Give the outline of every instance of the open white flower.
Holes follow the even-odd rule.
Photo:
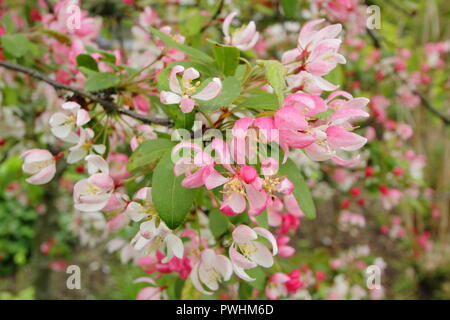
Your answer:
[[[151,187],[144,187],[137,191],[133,198],[134,201],[130,202],[126,208],[125,212],[133,221],[138,222],[145,218],[147,218],[156,215],[156,211],[154,206],[152,202],[152,197],[151,193],[152,189]]]
[[[24,161],[22,166],[22,170],[27,173],[32,174],[26,181],[32,184],[39,185],[48,183],[54,176],[56,172],[56,163],[55,158],[48,150],[40,149],[31,149],[24,152],[21,156]]]
[[[248,25],[244,25],[237,29],[230,36],[230,27],[231,23],[234,18],[238,13],[236,12],[231,12],[225,19],[222,28],[225,37],[224,38],[226,44],[232,46],[236,47],[241,50],[248,50],[254,47],[257,42],[259,38],[259,34],[256,30],[256,26],[253,20]]]
[[[160,99],[163,104],[180,104],[180,107],[183,113],[188,113],[193,110],[196,103],[195,99],[206,101],[210,100],[218,96],[222,89],[222,84],[220,78],[214,78],[201,90],[197,92],[201,84],[198,80],[194,85],[192,81],[199,78],[200,74],[196,69],[192,68],[185,69],[182,65],[177,65],[173,67],[169,76],[169,86],[171,91],[161,91]],[[182,73],[181,82],[176,75]]]
[[[95,135],[93,130],[89,128],[85,129],[81,128],[79,138],[77,144],[69,149],[69,154],[67,158],[67,163],[71,164],[75,163],[83,159],[92,149],[99,154],[103,154],[106,150],[106,146],[102,144],[94,144],[94,137]]]
[[[60,112],[53,114],[49,121],[51,128],[52,133],[58,138],[63,140],[67,142],[76,143],[78,142],[78,137],[75,132],[75,129],[82,126],[91,120],[88,113],[86,110],[82,109],[80,105],[74,102],[67,102],[62,105],[62,109],[69,111],[64,113]]]
[[[213,292],[208,291],[203,288],[202,283],[209,289],[214,291],[218,289],[220,282],[229,280],[233,272],[233,268],[229,259],[222,255],[217,254],[211,249],[205,249],[201,254],[200,261],[195,264],[190,274],[192,283],[199,292],[210,296]]]
[[[132,240],[131,243],[135,250],[141,251],[146,255],[154,253],[158,250],[162,252],[166,257],[161,261],[165,263],[171,260],[173,256],[182,259],[184,252],[184,248],[182,240],[178,236],[174,235],[170,229],[161,221],[157,227],[155,219],[151,219],[140,224],[140,229],[136,235]]]
[[[243,270],[254,268],[259,265],[263,267],[268,268],[273,265],[273,257],[278,253],[278,246],[275,237],[266,229],[259,227],[252,229],[245,225],[240,225],[233,231],[232,236],[234,240],[229,250],[229,253],[233,268],[237,276],[247,281],[252,281],[256,280],[252,278]],[[261,242],[255,241],[258,237],[259,235],[265,238],[271,243],[272,249],[272,254]]]

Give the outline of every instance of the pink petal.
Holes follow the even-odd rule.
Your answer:
[[[273,257],[271,253],[264,245],[259,242],[253,242],[256,248],[256,252],[251,255],[251,259],[259,265],[264,266],[262,267],[268,268],[272,266],[273,264]]]
[[[298,109],[292,106],[285,106],[276,112],[274,117],[275,125],[279,130],[286,129],[303,131],[308,128],[308,122],[306,121],[304,116],[300,113]]]
[[[199,73],[196,69],[192,68],[189,68],[185,70],[182,77],[182,81],[185,82],[189,82],[195,79],[199,78],[200,74]]]
[[[225,36],[225,41],[228,42],[230,41],[230,37],[229,30],[231,23],[234,18],[234,17],[239,13],[235,11],[227,15],[227,16],[224,20],[222,27],[222,30]]]
[[[167,91],[161,91],[160,95],[160,99],[161,103],[166,104],[177,104],[181,102],[181,96],[180,96],[177,94]]]
[[[271,243],[272,247],[272,254],[275,255],[277,254],[278,250],[278,248],[277,243],[275,238],[271,232],[264,228],[258,227],[257,227],[253,229],[257,234],[265,238]]]
[[[244,269],[240,267],[235,264],[233,264],[233,269],[236,275],[240,278],[246,281],[253,281],[257,280],[255,278],[251,278],[244,270]]]
[[[234,264],[242,268],[246,269],[253,268],[257,266],[257,263],[254,262],[246,258],[241,254],[233,247],[230,247],[229,252],[230,258],[233,263]]]
[[[195,104],[195,101],[189,98],[183,97],[182,96],[180,106],[181,110],[183,113],[187,113],[191,112],[194,108]]]
[[[233,239],[236,243],[243,243],[257,239],[257,234],[254,230],[249,227],[245,225],[240,225],[233,231],[232,235]]]
[[[267,195],[264,191],[260,191],[256,189],[253,185],[249,184],[244,184],[245,190],[246,190],[247,198],[249,203],[249,207],[248,212],[251,216],[255,216],[260,214],[266,207],[267,199]]]
[[[44,168],[34,175],[25,180],[27,181],[27,182],[32,184],[39,185],[45,184],[52,180],[56,172],[56,167],[54,164],[48,166]]]
[[[205,101],[210,100],[218,96],[220,93],[222,89],[222,84],[220,79],[218,78],[213,78],[211,82],[210,82],[199,92],[192,96],[192,97],[196,99]]]
[[[234,215],[242,213],[245,210],[246,206],[246,202],[245,197],[241,194],[237,192],[235,192],[228,196],[224,195],[224,200],[222,204],[220,209],[224,214],[229,215]]]
[[[178,78],[177,79],[177,74],[178,74],[184,71],[184,67],[180,65],[177,65],[172,68],[172,69],[169,76],[169,86],[171,91],[180,95],[182,94],[181,90]]]
[[[367,139],[344,129],[336,126],[331,126],[326,129],[327,136],[327,140],[332,147],[339,148],[346,151],[354,151],[361,148],[367,141]]]
[[[210,190],[215,188],[226,183],[229,179],[225,177],[220,174],[220,173],[213,169],[206,173],[206,171],[203,175],[204,182],[207,189]]]

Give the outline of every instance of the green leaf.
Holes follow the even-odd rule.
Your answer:
[[[296,14],[298,11],[299,0],[281,0],[281,8],[282,6],[284,16],[289,17],[287,18],[292,18],[296,17]]]
[[[97,72],[88,68],[82,66],[77,68],[80,70],[78,71],[82,72],[85,77],[89,78],[89,77],[94,75],[96,72],[97,74]]]
[[[2,18],[0,23],[5,29],[6,33],[14,33],[16,30],[16,26],[14,22],[9,14],[4,14]]]
[[[268,217],[267,212],[265,209],[262,213],[255,217],[257,221],[258,222],[260,227],[267,228],[265,229],[269,228],[268,221]]]
[[[234,77],[226,77],[222,82],[222,90],[219,96],[211,100],[205,101],[199,100],[195,100],[198,102],[199,106],[203,111],[208,112],[212,112],[218,109],[223,106],[228,106],[233,103],[236,98],[240,96],[241,86],[239,80]],[[204,85],[207,85],[206,81]],[[201,88],[197,89],[201,91]]]
[[[208,18],[204,15],[200,14],[198,10],[193,10],[187,13],[189,16],[186,22],[181,25],[181,31],[182,31],[184,35],[191,37],[197,35],[201,30],[203,24],[207,19]]]
[[[277,95],[279,104],[281,105],[284,99],[284,92],[286,88],[286,84],[285,79],[287,73],[287,69],[279,62],[275,60],[263,60],[258,62],[263,64],[266,74],[266,78],[274,90],[276,95]]]
[[[214,59],[208,55],[201,51],[183,44],[177,42],[171,37],[154,28],[149,27],[150,32],[156,36],[167,45],[172,48],[183,52],[187,54],[191,59],[205,62],[209,64],[214,64]]]
[[[21,34],[11,35],[7,34],[0,37],[2,46],[6,52],[10,55],[15,58],[19,58],[23,56],[30,51],[31,43],[27,37]]]
[[[239,284],[238,292],[238,296],[240,300],[247,300],[251,298],[251,296],[253,289],[251,285],[249,283],[251,282],[241,281]]]
[[[4,189],[8,184],[17,179],[21,172],[21,169],[22,161],[19,156],[14,155],[6,159],[0,166],[0,186],[1,190],[5,190]]]
[[[209,224],[212,234],[217,238],[218,238],[228,231],[229,223],[227,217],[221,212],[217,209],[212,209],[209,215]]]
[[[184,175],[175,178],[173,170],[173,163],[171,157],[171,153],[169,150],[161,159],[155,169],[153,174],[152,193],[153,201],[160,218],[164,221],[169,228],[175,229],[183,223],[192,207],[193,202],[197,190],[193,189],[185,188],[181,185],[181,181],[184,179]]]
[[[118,76],[114,74],[105,72],[95,72],[97,73],[92,73],[84,84],[84,88],[89,91],[97,91],[109,88],[116,86],[119,82],[120,80]]]
[[[87,54],[79,54],[76,59],[78,68],[83,67],[90,70],[98,72],[99,71],[98,66],[96,60],[89,55]]]
[[[246,270],[246,273],[251,277],[255,279],[255,281],[248,282],[251,286],[260,290],[264,290],[265,286],[265,282],[266,276],[264,271],[261,267],[257,267],[255,268]]]
[[[131,156],[127,164],[127,170],[131,171],[143,166],[156,164],[160,159],[167,151],[171,150],[175,143],[167,139],[152,139],[142,142],[138,147]]]
[[[248,108],[258,110],[277,110],[278,106],[278,102],[277,97],[275,94],[266,93],[258,95],[249,97],[237,106],[239,108]]]
[[[40,32],[58,41],[59,42],[64,44],[70,46],[72,42],[69,36],[65,34],[53,30],[47,29],[41,29]]]
[[[116,62],[116,56],[110,52],[109,52],[105,50],[98,49],[90,46],[86,46],[85,48],[87,53],[89,54],[96,53],[100,53],[102,57],[101,60],[103,60],[112,64],[115,64]]]
[[[299,169],[291,159],[288,159],[285,164],[280,165],[278,174],[282,176],[286,176],[294,185],[293,195],[294,195],[301,209],[307,218],[312,219],[316,218],[316,209],[312,197],[311,193],[308,186],[305,181]]]
[[[201,293],[198,291],[196,289],[193,285],[191,279],[192,278],[188,278],[184,281],[184,285],[181,292],[181,300],[199,300],[201,297]]]
[[[217,44],[215,44],[213,48],[213,53],[218,67],[221,72],[226,76],[233,76],[239,64],[240,51],[236,47],[228,46]]]

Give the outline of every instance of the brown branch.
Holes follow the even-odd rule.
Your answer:
[[[44,1],[47,6],[48,10],[50,13],[54,13],[54,11],[52,3],[51,4],[50,0],[44,0]]]
[[[444,114],[432,105],[426,98],[422,93],[417,90],[413,90],[413,93],[417,95],[420,99],[423,105],[431,112],[442,120],[446,125],[450,125],[450,118],[449,118]]]
[[[368,28],[366,28],[367,33],[371,39],[375,48],[380,49],[381,49],[381,42],[377,35],[370,29]]]
[[[425,107],[427,109],[432,113],[443,121],[445,125],[450,125],[450,118],[449,118],[435,107],[434,106],[421,92],[416,89],[412,89],[413,93],[420,97],[421,102]],[[374,45],[377,49],[382,49],[382,42],[381,42],[379,37],[371,30],[367,28],[366,29],[367,33],[372,40],[372,41]],[[402,79],[400,79],[403,83],[407,84],[406,80]]]
[[[57,89],[68,91],[97,103],[101,105],[106,112],[114,112],[128,116],[147,124],[157,124],[167,126],[171,126],[173,122],[169,119],[155,118],[149,118],[141,114],[117,106],[114,102],[98,97],[96,94],[88,92],[76,87],[70,86],[54,80],[43,74],[35,70],[12,63],[4,61],[0,61],[0,66],[5,68],[11,70],[26,74],[34,78],[45,82]]]

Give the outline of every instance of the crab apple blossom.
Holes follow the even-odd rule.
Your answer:
[[[214,168],[215,163],[213,158],[207,153],[203,152],[201,146],[195,143],[180,143],[172,149],[172,154],[176,154],[179,150],[184,148],[195,152],[194,158],[187,156],[180,157],[175,164],[174,169],[174,173],[177,177],[185,173],[186,177],[182,180],[182,185],[187,188],[195,188],[205,185],[208,189],[212,189],[224,183],[227,180],[219,174]]]
[[[402,48],[395,45],[390,14],[401,7],[397,6],[382,11],[390,28],[372,29],[367,25],[370,6],[361,0],[325,0],[295,1],[199,1],[194,6],[185,1],[171,0],[155,4],[144,1],[122,0],[109,7],[76,0],[52,1],[38,0],[36,5],[8,5],[12,0],[1,0],[0,18],[0,185],[0,224],[7,232],[0,254],[0,275],[11,270],[13,281],[30,258],[41,260],[53,271],[62,271],[73,261],[95,258],[83,273],[102,271],[102,280],[113,276],[115,285],[135,281],[138,300],[202,298],[221,299],[370,299],[395,296],[398,287],[422,288],[414,277],[393,282],[374,290],[368,288],[366,268],[375,266],[394,275],[413,266],[414,272],[430,279],[443,268],[435,257],[445,256],[435,233],[446,236],[447,211],[445,182],[448,166],[437,158],[446,144],[437,142],[447,133],[448,115],[445,103],[450,85],[446,75],[450,44],[437,29],[444,19],[435,19],[431,32],[418,32],[436,40],[410,47],[413,23],[401,22]],[[52,299],[52,292],[48,273],[37,270],[32,299]],[[130,290],[110,289],[108,280],[104,291],[113,297],[128,298]],[[84,297],[105,296],[93,286],[79,293]],[[443,296],[442,288],[425,292],[431,298]],[[44,184],[57,177],[53,183],[37,187],[21,183]],[[440,171],[427,167],[429,163],[441,165]],[[422,17],[426,23],[436,9]],[[55,295],[66,298],[67,292]]]
[[[158,138],[156,133],[151,126],[147,125],[140,125],[136,127],[136,135],[132,137],[132,138],[130,142],[130,147],[132,151],[135,151],[141,143],[147,140],[154,139]]]
[[[218,78],[214,78],[205,86],[200,90],[201,82],[197,81],[193,84],[191,82],[201,77],[198,71],[192,67],[187,69],[180,65],[172,67],[169,77],[169,87],[171,91],[161,91],[160,97],[162,104],[179,104],[182,112],[187,113],[191,112],[194,108],[196,104],[195,99],[206,101],[213,99],[219,95],[222,89],[222,81]],[[182,74],[181,79],[178,79],[178,74]]]
[[[266,287],[265,292],[267,296],[270,300],[275,300],[279,298],[279,297],[283,297],[287,296],[288,293],[286,288],[285,283],[290,280],[289,276],[280,272],[278,272],[269,277],[268,281],[269,281],[268,285]]]
[[[133,281],[136,283],[147,283],[151,285],[144,288],[140,290],[137,296],[136,300],[161,300],[162,294],[162,290],[158,287],[157,287],[155,282],[152,278],[148,277],[142,277],[135,280]]]
[[[74,203],[74,207],[79,210],[85,212],[92,212],[102,210],[107,204],[114,188],[114,183],[112,178],[108,174],[102,173],[96,173],[86,179],[81,180],[74,185],[74,191],[73,195]]]
[[[69,148],[69,154],[66,161],[70,164],[76,163],[86,157],[91,151],[95,151],[99,154],[103,154],[106,150],[106,146],[102,144],[95,144],[94,138],[95,134],[93,130],[89,128],[84,129],[80,129],[80,134],[78,142],[73,146]]]
[[[278,251],[278,247],[275,237],[266,229],[258,227],[252,229],[245,225],[240,225],[232,232],[233,242],[229,250],[230,259],[232,263],[233,269],[237,276],[247,281],[254,281],[255,279],[250,277],[243,269],[252,269],[259,265],[263,267],[268,268],[273,265],[273,256],[277,255]],[[268,240],[272,247],[272,252],[260,242],[256,241],[259,235],[267,240]]]
[[[222,32],[223,30],[225,44],[236,47],[241,50],[248,50],[254,47],[257,42],[259,38],[259,34],[256,30],[256,26],[254,21],[251,21],[248,25],[244,25],[239,28],[235,30],[231,34],[230,27],[234,18],[237,16],[238,12],[231,12],[225,19],[222,26]]]
[[[211,249],[204,249],[201,254],[199,261],[193,267],[190,275],[194,286],[200,292],[207,295],[211,295],[213,293],[202,288],[204,284],[209,290],[214,291],[218,289],[219,285],[222,281],[228,281],[233,273],[233,268],[229,259],[223,255],[217,254]]]
[[[341,40],[336,38],[342,30],[342,24],[329,25],[318,30],[317,26],[323,23],[325,19],[317,19],[306,23],[302,28],[300,32],[297,44],[297,48],[287,51],[283,55],[281,61],[288,69],[288,71],[295,73],[287,77],[288,84],[294,91],[298,90],[302,90],[312,94],[319,94],[323,91],[331,91],[337,89],[337,87],[321,77],[327,74],[339,64],[345,64],[346,60],[338,51],[341,44]]]
[[[31,177],[27,178],[26,182],[33,184],[39,185],[48,183],[54,176],[56,172],[56,163],[55,158],[49,151],[41,149],[31,149],[24,152],[21,156],[23,160],[22,170],[27,173],[32,175]]]
[[[56,112],[58,113],[53,114],[49,121],[51,128],[52,133],[58,138],[68,142],[77,143],[78,141],[78,137],[74,131],[76,128],[81,127],[90,121],[90,116],[86,110],[82,109],[80,105],[74,102],[66,102],[62,104],[62,108],[68,111],[68,113]]]
[[[184,253],[184,248],[182,240],[178,236],[174,235],[162,220],[157,227],[156,224],[155,219],[150,219],[140,224],[140,229],[131,242],[135,249],[135,250],[153,254],[158,250],[165,253],[165,258],[161,261],[166,262],[170,261],[172,257],[182,258]]]
[[[156,211],[152,202],[151,187],[144,187],[136,192],[133,198],[133,201],[129,202],[126,208],[125,212],[133,221],[138,222],[143,219],[151,217],[156,215]]]

